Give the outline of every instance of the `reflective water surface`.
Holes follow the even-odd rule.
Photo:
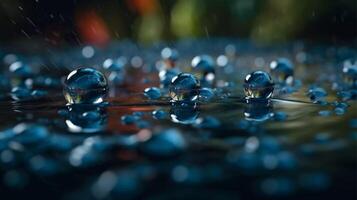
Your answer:
[[[144,64],[138,68],[129,64],[126,68],[125,80],[119,84],[110,83],[109,94],[104,103],[92,105],[67,105],[62,93],[61,79],[74,67],[75,63],[53,73],[53,79],[60,84],[33,86],[29,90],[45,90],[49,94],[24,100],[12,99],[9,91],[4,92],[0,104],[1,123],[0,140],[0,155],[1,193],[18,197],[28,194],[34,194],[61,199],[109,199],[113,198],[136,199],[272,199],[276,198],[297,199],[355,199],[356,167],[357,109],[354,88],[346,87],[342,78],[343,59],[357,55],[355,50],[344,47],[303,47],[301,43],[275,48],[258,48],[246,42],[219,40],[214,42],[194,41],[175,44],[181,58],[170,61],[170,67],[175,65],[178,71],[195,73],[190,66],[191,59],[201,51],[220,59],[216,67],[212,98],[189,102],[170,102],[169,89],[161,88],[162,96],[158,99],[147,98],[144,93],[145,88],[161,86],[157,68],[162,46],[141,51],[131,44],[120,44],[114,48],[119,56],[141,55]],[[243,86],[245,75],[256,70],[269,71],[269,62],[281,56],[290,58],[295,63],[294,84],[286,86],[276,85],[272,99],[261,102],[246,102]],[[76,57],[73,52],[62,56],[73,57],[72,63],[82,62],[92,67],[106,59],[106,55],[116,55],[105,52],[98,52],[99,56],[90,60]],[[221,56],[227,44],[235,45],[237,54],[227,56],[227,61],[223,63]],[[313,100],[308,90],[320,87],[326,91],[327,95]],[[107,77],[113,72],[98,67]],[[45,74],[46,69],[40,69],[40,74]],[[125,47],[131,51],[119,51]],[[191,44],[200,48],[191,49]],[[307,54],[303,60],[301,53]]]

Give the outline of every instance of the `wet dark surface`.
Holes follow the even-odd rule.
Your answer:
[[[212,40],[204,41],[184,41],[174,44],[180,55],[175,68],[185,72],[194,73],[200,80],[202,75],[190,68],[191,58],[203,53],[222,60],[215,64],[215,81],[211,87],[215,95],[206,102],[202,97],[198,102],[182,103],[171,103],[167,89],[161,89],[162,97],[152,101],[142,92],[149,87],[159,87],[160,52],[165,44],[157,44],[150,48],[139,47],[129,42],[118,43],[107,49],[95,49],[94,57],[84,58],[81,53],[82,49],[51,53],[52,57],[46,53],[19,57],[30,65],[36,75],[22,76],[7,71],[5,62],[3,74],[14,84],[20,85],[30,78],[33,83],[29,90],[45,91],[44,95],[38,91],[29,98],[16,99],[7,86],[2,87],[0,107],[1,120],[0,143],[0,192],[2,197],[20,199],[31,197],[42,199],[264,199],[356,199],[356,153],[357,123],[356,90],[343,76],[342,70],[345,59],[356,58],[356,50],[350,47],[319,46],[296,43],[273,47],[257,47],[246,41]],[[67,105],[63,95],[62,83],[65,76],[78,66],[96,67],[109,78],[111,70],[103,69],[102,64],[106,58],[126,57],[129,61],[120,72],[125,78],[119,84],[109,81],[109,93],[106,103],[97,105]],[[245,75],[257,69],[269,72],[269,62],[280,57],[288,57],[295,64],[294,85],[286,87],[276,83],[273,98],[269,102],[246,103],[243,87]],[[37,80],[44,76],[53,78],[49,82]],[[327,94],[323,96],[317,87],[324,89]]]

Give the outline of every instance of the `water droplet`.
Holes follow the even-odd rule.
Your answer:
[[[199,99],[202,101],[207,102],[211,100],[212,100],[215,95],[212,89],[210,88],[201,88],[200,90]]]
[[[28,89],[24,87],[14,87],[11,91],[11,95],[12,99],[19,101],[22,100],[26,100],[31,99],[31,90]]]
[[[121,118],[122,123],[126,125],[134,124],[136,121],[140,119],[140,117],[133,115],[123,115]]]
[[[25,63],[20,61],[17,61],[13,63],[9,66],[9,71],[15,75],[21,77],[27,77],[31,75],[32,73],[31,67]]]
[[[216,62],[219,67],[226,67],[228,63],[228,59],[227,56],[223,55],[221,55],[217,57]]]
[[[154,99],[159,99],[161,96],[161,92],[159,88],[155,87],[149,87],[151,88],[146,88],[144,91],[144,95],[148,98],[153,100]]]
[[[104,75],[100,72],[92,68],[80,68],[71,72],[67,77],[64,84],[64,94],[66,99],[69,104],[93,104],[102,103],[107,93],[108,88],[107,81]]]
[[[327,95],[327,93],[323,88],[319,87],[313,87],[315,86],[311,87],[308,91],[308,95],[310,98],[312,102],[317,103],[321,101],[325,101],[324,100]]]
[[[114,71],[110,73],[108,79],[110,82],[111,83],[115,85],[120,85],[124,83],[125,79],[124,73],[122,72],[121,72]]]
[[[170,93],[171,101],[175,102],[178,101],[188,101],[186,102],[194,101],[198,100],[199,94],[200,83],[199,82],[192,74],[186,73],[181,73],[173,78],[170,87]]]
[[[103,63],[103,68],[110,71],[122,71],[126,63],[126,61],[123,57],[123,59],[120,58],[116,60],[108,58],[109,59],[106,59]]]
[[[14,141],[16,141],[22,144],[26,144],[35,143],[47,138],[49,134],[47,128],[43,126],[35,124],[34,124],[21,123],[17,125],[12,129],[13,131],[16,135]]]
[[[159,76],[161,85],[162,88],[166,88],[170,85],[173,78],[179,74],[179,72],[175,69],[171,69],[167,70],[163,70],[159,72]]]
[[[343,71],[343,76],[346,84],[352,87],[353,88],[357,88],[357,61],[354,62],[350,60],[348,60],[344,62]]]
[[[284,112],[275,112],[274,115],[274,119],[277,121],[285,121],[288,117],[288,115]]]
[[[152,115],[154,118],[159,120],[164,119],[168,116],[168,113],[165,111],[161,109],[157,109],[159,110],[154,110],[152,113]]]
[[[245,79],[244,88],[245,95],[247,100],[266,100],[270,98],[272,96],[274,88],[274,84],[271,78],[268,73],[261,71],[256,71],[252,73],[247,75]]]
[[[216,118],[212,116],[207,116],[205,117],[196,119],[195,123],[194,124],[195,127],[200,128],[218,128],[221,124],[221,122]]]
[[[92,58],[94,56],[95,52],[94,48],[91,46],[85,46],[84,48],[83,46],[82,53],[83,57],[88,58]]]
[[[285,83],[290,85],[293,83],[294,67],[294,66],[290,60],[286,58],[280,58],[276,60],[275,60],[270,63],[270,71],[273,77],[276,82],[281,84],[285,84]]]
[[[178,51],[174,49],[167,47],[165,48],[161,51],[161,56],[164,61],[165,61],[165,65],[167,69],[172,68],[175,66],[175,62],[177,61],[179,54],[178,56]]]
[[[318,114],[321,116],[326,117],[331,115],[331,111],[327,110],[321,110],[323,111],[319,111]]]
[[[346,110],[345,109],[340,107],[336,107],[334,111],[335,111],[335,114],[340,116],[341,115],[345,114]]]
[[[167,129],[163,131],[155,134],[148,140],[144,143],[143,143],[142,147],[143,153],[148,154],[154,156],[158,156],[162,157],[173,156],[178,154],[184,150],[186,146],[186,142],[184,138],[180,132],[176,129]]]
[[[202,83],[203,84],[207,84],[207,86],[211,85],[214,82],[215,78],[215,69],[214,65],[215,63],[212,57],[208,55],[201,55],[199,56],[195,56],[192,60],[191,64],[194,70],[199,72],[200,74],[200,76],[199,76]]]

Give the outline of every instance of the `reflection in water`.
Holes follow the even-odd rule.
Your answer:
[[[253,121],[262,122],[267,120],[273,116],[273,111],[272,113],[273,108],[272,103],[269,101],[264,101],[260,102],[248,102],[245,104],[244,115],[246,120]]]
[[[97,132],[102,130],[106,127],[107,121],[107,115],[106,110],[104,107],[96,105],[70,105],[72,106],[68,106],[68,112],[69,110],[68,116],[65,122],[69,130],[69,131],[79,133],[81,132],[86,133],[92,133]]]
[[[195,121],[198,117],[200,112],[199,111],[199,105],[196,103],[195,103],[191,102],[193,103],[173,103],[170,110],[170,117],[172,122],[176,123],[187,124],[191,124],[195,122]]]

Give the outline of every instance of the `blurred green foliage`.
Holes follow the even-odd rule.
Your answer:
[[[78,31],[78,27],[76,23],[76,17],[87,10],[95,11],[104,22],[112,39],[133,39],[145,43],[150,43],[162,40],[173,40],[185,38],[206,38],[215,37],[248,38],[260,43],[267,43],[282,42],[301,39],[314,41],[337,42],[356,42],[357,28],[357,0],[349,0],[330,1],[322,0],[124,0],[108,0],[104,1],[98,0],[60,0],[56,1],[34,0],[1,0],[0,5],[0,24],[3,28],[0,37],[1,41],[14,41],[20,38],[27,39],[37,38],[42,39],[55,39],[63,43],[75,43],[82,38]]]

